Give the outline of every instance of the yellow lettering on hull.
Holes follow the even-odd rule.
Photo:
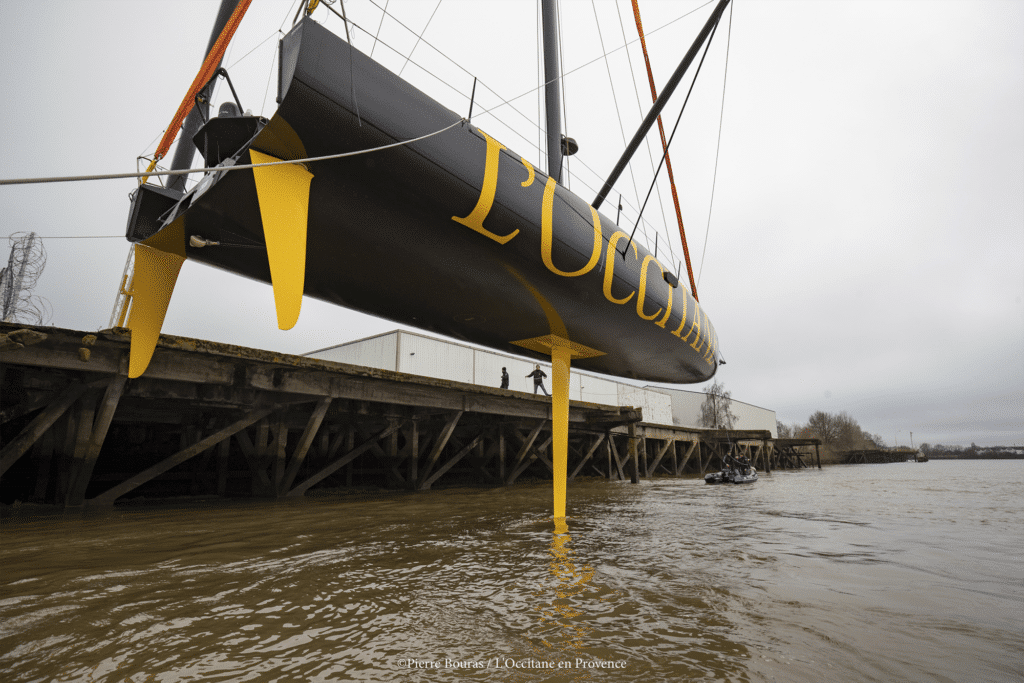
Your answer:
[[[499,164],[501,151],[507,149],[504,145],[480,130],[486,142],[486,152],[484,178],[478,202],[470,214],[465,217],[452,216],[452,220],[465,226],[503,245],[519,234],[518,228],[507,235],[499,236],[486,229],[483,224],[493,205],[496,194]],[[531,175],[530,182],[532,182],[532,167],[530,167]]]
[[[618,253],[616,249],[617,242],[622,238],[629,237],[623,231],[616,231],[609,239],[606,254],[605,272],[603,286],[603,292],[606,299],[612,303],[623,305],[633,297],[636,292],[634,291],[627,296],[621,299],[617,299],[612,295],[611,288],[613,282],[615,257]],[[631,243],[634,253],[634,257],[639,261],[638,251],[636,245]]]
[[[667,303],[652,313],[644,311],[648,300],[648,268],[653,262],[664,280],[665,268],[655,256],[648,254],[641,259],[637,246],[624,231],[617,230],[608,239],[606,250],[602,289],[605,299],[614,304],[623,305],[629,303],[636,295],[635,308],[638,317],[665,329],[673,311],[673,287],[668,284]],[[591,272],[600,260],[603,238],[600,215],[591,205],[593,248],[586,264],[576,270],[563,270],[554,264],[554,206],[558,185],[554,179],[549,177],[544,186],[541,209],[541,259],[547,270],[562,277],[578,277]],[[493,207],[496,196],[501,152],[508,148],[483,132],[479,131],[486,141],[486,153],[484,179],[476,207],[465,217],[452,216],[453,220],[503,245],[507,243],[519,233],[517,229],[506,235],[497,235],[484,227],[484,221]],[[713,364],[717,351],[717,336],[696,300],[692,319],[688,319],[689,293],[684,290],[680,323],[671,334],[689,344],[693,350],[701,354],[706,363]],[[616,297],[612,291],[615,275],[617,246],[625,238],[633,250],[634,259],[640,263],[638,288],[621,297]],[[524,188],[531,186],[535,179],[535,169],[529,161],[519,157],[528,176],[519,184]],[[512,342],[537,351],[555,348],[549,343],[540,344],[538,339]],[[568,339],[568,331],[561,329],[553,336],[563,336]],[[528,285],[534,295],[539,297],[539,293]],[[686,334],[682,334],[689,321],[689,329]],[[562,324],[559,319],[553,330]],[[571,357],[580,357],[574,350]],[[544,309],[550,319],[551,311]]]
[[[545,186],[542,209],[541,250],[542,259],[545,265],[551,272],[564,277],[576,277],[586,274],[597,264],[600,257],[602,234],[599,217],[594,207],[589,207],[592,215],[593,235],[593,244],[592,253],[586,265],[578,270],[570,272],[561,270],[554,265],[552,260],[553,240],[553,209],[555,193],[557,183],[554,179],[549,177]]]

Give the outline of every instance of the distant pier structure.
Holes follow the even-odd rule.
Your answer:
[[[895,449],[870,449],[845,451],[843,460],[844,464],[879,464],[912,461],[918,462],[927,461],[927,457],[922,457],[918,450],[906,448],[897,448]]]
[[[127,379],[129,332],[117,329],[93,333],[0,323],[0,503],[33,502],[69,507],[108,506],[133,499],[184,496],[283,498],[351,487],[421,490],[450,485],[507,486],[525,478],[551,478],[551,405],[544,395],[164,335],[144,377]],[[642,478],[701,474],[717,467],[723,454],[745,454],[763,471],[798,465],[767,429],[715,431],[645,420],[643,408],[574,400],[570,406],[569,479],[586,476],[638,482]]]

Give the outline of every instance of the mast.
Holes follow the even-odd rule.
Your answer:
[[[543,39],[547,143],[548,175],[559,183],[562,163],[561,122],[559,103],[560,97],[557,18],[557,0],[541,0]]]
[[[212,92],[213,85],[211,81],[210,91],[202,93],[201,101],[188,115],[181,129],[181,133],[170,168],[170,170],[181,170],[190,168],[196,149],[192,139],[202,125],[203,119],[208,117],[209,105],[209,96]],[[204,58],[209,54],[240,0],[221,0],[221,4],[204,54]],[[170,176],[168,187],[175,190],[184,191],[185,187],[186,175]],[[202,111],[196,111],[201,107]]]
[[[701,47],[719,21],[730,0],[720,0],[696,39],[678,66],[625,150],[602,188],[592,204],[595,209],[599,209],[610,190],[629,162],[632,156],[673,93]]]

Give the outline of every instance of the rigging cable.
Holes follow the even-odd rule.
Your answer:
[[[229,66],[224,68],[228,70],[232,69],[238,64],[264,45],[268,41],[272,38],[282,33],[279,29],[266,37],[266,38],[240,58],[236,60]]]
[[[714,36],[717,31],[718,23],[716,22],[713,27],[705,45],[705,49],[697,68],[676,122],[669,138],[668,143],[670,145],[676,133],[682,116],[693,90],[698,76],[711,45]],[[665,153],[662,156],[661,162],[656,170],[654,179],[642,206],[640,211],[641,215],[647,204],[661,168],[664,163],[668,150],[666,145]],[[629,240],[621,253],[624,259],[636,230],[636,224]],[[637,225],[639,225],[640,217],[638,215]]]
[[[441,134],[456,126],[464,123],[466,119],[459,119],[446,127],[418,137],[373,148],[316,157],[252,164],[247,164],[162,171],[148,171],[140,173],[128,173],[14,179],[0,179],[0,186],[30,184],[133,178],[143,178],[149,176],[171,176],[211,172],[224,172],[290,164],[301,164],[361,155],[410,144]]]
[[[40,239],[106,239],[113,238],[125,240],[125,235],[97,235],[75,236],[36,236]],[[7,239],[19,233],[15,233],[13,234],[4,236],[0,236],[0,239]]]
[[[398,74],[400,76],[409,62],[411,57],[426,31],[440,6],[443,0],[439,0],[423,29],[417,36],[417,40],[407,56],[406,60]]]
[[[499,107],[506,104],[528,124],[541,130],[540,126],[535,121],[511,104],[511,100],[506,100],[484,81],[427,41],[392,15],[386,14],[400,26],[418,38],[418,42],[422,42],[464,73],[476,80],[483,87],[496,96],[500,104],[477,114],[477,116],[489,115],[525,141],[529,145],[535,147],[538,151],[543,150],[541,146],[535,144],[518,133],[516,129],[498,117],[493,111]],[[426,74],[464,98],[469,99],[460,89],[436,75],[432,70],[412,60],[413,65],[418,66]],[[352,26],[386,47],[401,57],[406,57],[403,53],[366,29],[354,21],[348,21]],[[532,89],[514,99],[533,93],[538,89]],[[382,8],[370,0],[378,9]],[[336,15],[336,11],[329,7]]]
[[[639,90],[629,50],[625,51],[640,120],[644,118],[644,113],[639,94]],[[668,222],[660,189],[656,187],[657,203],[662,215],[662,224],[667,226]],[[655,167],[649,138],[645,136],[644,141],[645,147],[648,153],[650,169]],[[673,241],[667,240],[672,261],[676,263],[674,269],[677,273],[681,266],[672,249]],[[621,34],[624,44],[628,42],[621,14],[617,9],[616,14],[619,21]]]
[[[705,238],[700,267],[698,273],[698,283],[699,283],[702,272],[708,239],[716,184],[722,125],[724,114],[725,89],[727,76],[729,49],[731,42],[732,9],[730,6],[730,19],[728,28],[726,53],[725,62],[725,68],[723,76],[723,87],[718,136],[718,141],[716,145],[716,157],[712,185],[711,201],[709,207],[708,222],[706,230]]]
[[[691,291],[695,301],[699,301],[697,290],[695,284],[682,215],[672,168],[661,114],[659,113],[657,120],[660,135],[664,151],[664,160],[670,184],[671,192],[677,220],[691,287]],[[658,96],[642,26],[638,0],[632,0],[632,6],[637,30],[640,40],[645,61],[653,101],[657,102]],[[711,37],[708,42],[710,46]]]
[[[373,44],[371,48],[370,56],[372,60],[373,55],[376,45],[379,40],[379,36],[382,26],[384,17],[387,16],[387,7],[390,1],[391,0],[386,0],[384,8],[382,10],[381,18],[375,35]]]
[[[345,10],[344,2],[341,3],[342,11],[340,15],[331,5],[334,0],[330,0],[330,2],[325,2],[325,6],[333,13],[341,18],[345,29],[346,41],[348,45],[349,59],[349,71],[350,95],[354,109],[358,126],[362,127],[361,117],[355,91],[354,61],[352,53],[354,49],[349,30],[349,24]],[[315,6],[311,1],[311,6],[310,13]],[[438,7],[439,7],[441,0],[439,0]],[[408,57],[405,63],[408,63]]]
[[[562,147],[562,137],[568,137],[568,109],[565,94],[565,82],[564,73],[565,63],[563,51],[564,42],[562,36],[562,30],[561,3],[556,3],[555,8],[557,17],[556,24],[556,29],[558,36],[558,69],[560,82],[558,90],[561,98],[562,124],[563,131],[559,131],[559,146]],[[567,154],[561,150],[560,156],[559,181],[563,183],[565,187],[569,188],[569,178],[571,174],[568,168]],[[562,181],[562,166],[565,166],[566,180]]]
[[[536,66],[536,82],[540,85],[535,89],[537,108],[536,123],[544,119],[543,84],[544,80],[543,71],[543,60],[539,57],[542,52],[543,39],[542,28],[542,4],[538,2],[534,4],[536,8],[535,19],[535,43],[533,54],[537,55]],[[536,125],[537,139],[536,149],[538,153],[536,168],[544,168],[544,142],[545,134],[543,129],[540,125]],[[533,126],[535,122],[524,115],[528,122]]]
[[[479,83],[499,99],[499,104],[478,113],[478,117],[489,114],[494,117],[493,111],[503,106],[508,106],[532,125],[539,127],[539,125],[516,108],[512,103],[517,100],[532,94],[546,86],[546,82],[511,98],[504,98],[484,81],[480,79]],[[650,36],[663,30],[711,4],[716,0],[709,0],[703,4],[687,12],[646,34]],[[475,75],[426,40],[421,41],[469,76]],[[602,55],[563,73],[563,78],[576,72],[601,60],[604,56]],[[419,35],[413,30],[391,14],[386,14],[400,26],[414,35]],[[609,55],[626,48],[639,40],[634,40],[610,51]],[[437,79],[442,83],[465,97],[464,93],[445,81]],[[354,22],[351,23],[369,36],[371,33]],[[368,1],[382,11],[386,11],[374,0]],[[388,47],[398,54],[403,54],[389,45]]]
[[[269,87],[273,76],[275,72],[274,68],[278,58],[276,50],[272,55],[272,62],[271,67],[268,72],[267,82],[265,88],[265,92],[260,111],[261,115],[266,111],[266,103],[269,92]]]
[[[620,129],[620,134],[624,148],[628,143],[625,134],[620,111],[618,105],[614,85],[607,53],[604,44],[598,16],[596,8],[595,0],[591,0],[591,2],[598,34],[601,51],[604,55],[604,60],[608,77],[618,124]],[[635,197],[639,202],[639,193],[636,184],[636,178],[630,166],[630,177],[632,181]],[[650,241],[645,227],[644,235],[646,240]]]

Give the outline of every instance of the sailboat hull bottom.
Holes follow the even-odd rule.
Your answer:
[[[418,142],[340,159],[312,163],[305,236],[304,295],[505,352],[542,358],[545,343],[572,343],[574,367],[648,381],[691,383],[710,379],[718,366],[717,336],[706,315],[682,285],[671,287],[658,260],[586,203],[474,126],[464,122]],[[274,117],[233,159],[246,165],[265,155],[290,160],[372,149],[439,131],[460,120],[457,116],[307,18],[283,40],[280,107]],[[184,248],[188,258],[277,286],[266,248],[266,190],[259,190],[252,170],[212,173],[166,217],[166,225],[180,221],[186,243],[192,235],[221,245]]]

